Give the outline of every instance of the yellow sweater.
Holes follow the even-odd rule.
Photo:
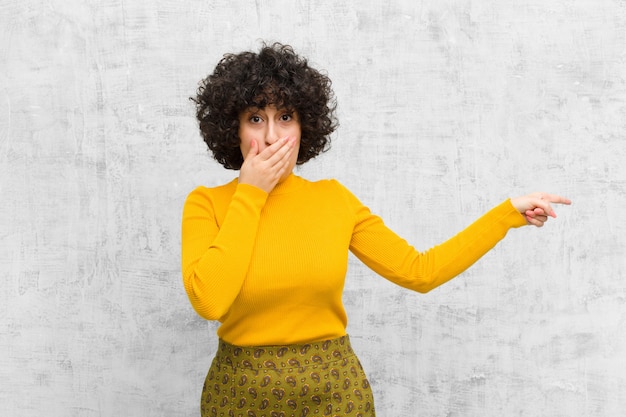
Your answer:
[[[255,187],[234,181],[215,188],[199,187],[190,193],[185,203],[182,224],[182,269],[184,285],[192,305],[201,317],[222,322],[217,333],[223,340],[236,345],[268,345],[300,343],[337,337],[345,335],[347,319],[342,300],[349,250],[375,272],[401,286],[420,292],[426,292],[446,282],[466,269],[500,241],[510,228],[526,225],[525,219],[507,200],[487,213],[459,234],[442,244],[420,253],[389,229],[345,188],[335,180],[311,182],[292,174],[269,194]]]

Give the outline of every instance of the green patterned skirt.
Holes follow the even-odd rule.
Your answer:
[[[220,340],[218,350],[206,377],[201,400],[201,417],[285,417],[338,416],[371,417],[375,416],[372,392],[359,360],[352,350],[348,335],[335,339],[296,345],[239,347]]]

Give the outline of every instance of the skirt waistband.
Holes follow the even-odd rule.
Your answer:
[[[275,369],[296,368],[314,365],[321,365],[346,359],[354,355],[348,335],[338,337],[338,338],[302,344],[267,346],[239,346],[230,344],[220,339],[215,358],[219,363],[235,368],[260,369]]]

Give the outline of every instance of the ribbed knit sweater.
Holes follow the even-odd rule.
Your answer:
[[[401,286],[420,292],[426,292],[446,282],[465,270],[499,242],[511,228],[527,224],[508,199],[485,214],[464,230],[442,244],[423,252],[418,251],[390,229],[349,191],[336,180],[309,181],[292,174],[268,194],[260,189],[234,180],[227,184],[213,188],[199,187],[190,193],[184,205],[182,224],[182,269],[184,286],[192,305],[199,315],[209,320],[219,320],[218,336],[227,342],[242,346],[295,344],[338,337],[346,334],[347,319],[342,297],[350,251],[376,273]]]

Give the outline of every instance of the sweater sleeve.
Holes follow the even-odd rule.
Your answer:
[[[385,226],[381,218],[371,213],[369,209],[360,203],[347,189],[349,200],[355,211],[355,222],[350,249],[363,263],[382,276],[403,287],[424,293],[442,285],[467,269],[505,237],[509,229],[526,225],[526,220],[513,206],[508,199],[489,211],[461,232],[443,243],[423,252],[419,252],[391,230]]]
[[[192,305],[199,315],[209,320],[218,320],[226,314],[240,291],[244,281],[252,254],[261,212],[267,198],[267,193],[255,187],[244,184],[238,184],[231,199],[222,222],[218,222],[217,204],[206,188],[199,188],[190,193],[184,205],[182,223],[182,272],[185,289]]]

